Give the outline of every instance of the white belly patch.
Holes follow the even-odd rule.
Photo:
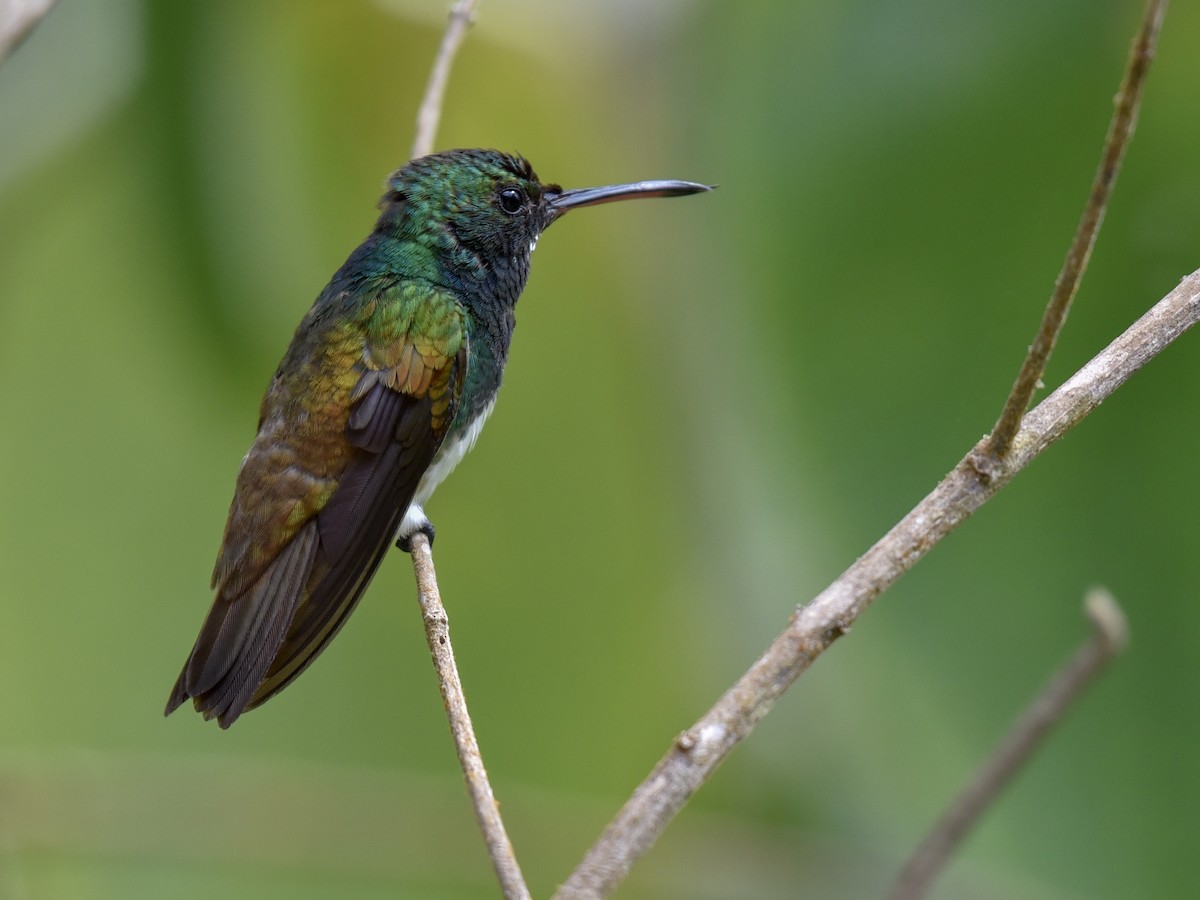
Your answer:
[[[406,511],[396,535],[397,539],[408,537],[430,523],[422,508],[438,486],[473,447],[496,402],[494,397],[470,423],[463,432],[441,447],[430,466],[423,475],[411,503]]]

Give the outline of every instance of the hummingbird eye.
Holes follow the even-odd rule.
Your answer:
[[[515,214],[521,211],[525,205],[525,194],[520,190],[513,187],[508,187],[501,190],[498,195],[499,204],[502,210],[509,214]]]

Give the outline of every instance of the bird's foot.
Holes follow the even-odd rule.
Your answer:
[[[412,547],[412,538],[419,533],[424,534],[427,538],[431,548],[435,538],[435,529],[432,523],[426,519],[421,525],[408,534],[398,538],[396,542],[397,548],[407,553],[411,553]]]

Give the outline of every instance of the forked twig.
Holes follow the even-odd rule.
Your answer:
[[[918,505],[813,601],[796,609],[787,627],[763,654],[696,724],[683,733],[622,808],[556,896],[573,900],[608,896],[681,808],[801,674],[867,609],[871,602],[1054,442],[1061,438],[1142,367],[1200,319],[1200,269],[1191,275],[1025,417],[1008,456],[998,462],[993,477],[982,479],[972,457],[984,451],[985,437]]]
[[[1151,0],[1135,40],[1096,184],[1041,329],[993,436],[985,436],[929,495],[812,602],[796,609],[788,626],[754,664],[696,724],[684,732],[625,804],[555,896],[564,900],[606,897],[623,880],[635,861],[650,848],[678,811],[791,685],[864,612],[870,603],[1045,449],[1085,417],[1129,377],[1200,318],[1200,271],[1194,273],[1038,406],[1022,416],[1048,358],[1093,243],[1120,158],[1131,135],[1142,86],[1165,10],[1165,0]]]
[[[446,86],[455,56],[472,21],[476,0],[458,0],[450,10],[448,24],[437,54],[416,120],[416,129],[410,157],[415,158],[427,155],[432,152],[443,105]]]
[[[509,900],[526,900],[530,896],[498,809],[473,730],[450,642],[448,618],[440,598],[429,542],[424,533],[418,533],[411,539],[411,553],[426,634],[459,759],[487,848],[505,897]]]
[[[891,900],[920,900],[982,813],[996,798],[1055,725],[1061,721],[1070,706],[1127,642],[1128,632],[1125,616],[1112,596],[1104,589],[1090,591],[1085,601],[1085,612],[1093,627],[1093,633],[1020,716],[966,788],[945,812],[902,870],[890,895]]]
[[[1146,76],[1155,51],[1168,0],[1150,0],[1133,43],[1123,79],[1115,99],[1115,107],[1100,161],[1084,211],[1057,279],[1038,331],[1023,363],[985,452],[977,460],[985,473],[993,460],[1001,458],[1008,452],[1021,421],[1038,386],[1088,262],[1126,149],[1133,134]]]

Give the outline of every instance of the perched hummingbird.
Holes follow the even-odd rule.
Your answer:
[[[225,727],[290,684],[328,644],[354,609],[393,540],[406,550],[413,533],[435,534],[423,508],[433,492],[475,442],[494,405],[515,325],[514,308],[527,280],[531,254],[542,231],[572,208],[632,198],[678,196],[708,190],[708,186],[682,181],[652,181],[575,190],[542,183],[524,158],[491,150],[453,150],[413,160],[389,177],[374,231],[348,258],[302,320],[261,404],[257,436],[241,467],[211,583],[217,595],[165,709],[168,715],[190,697],[198,711]]]

